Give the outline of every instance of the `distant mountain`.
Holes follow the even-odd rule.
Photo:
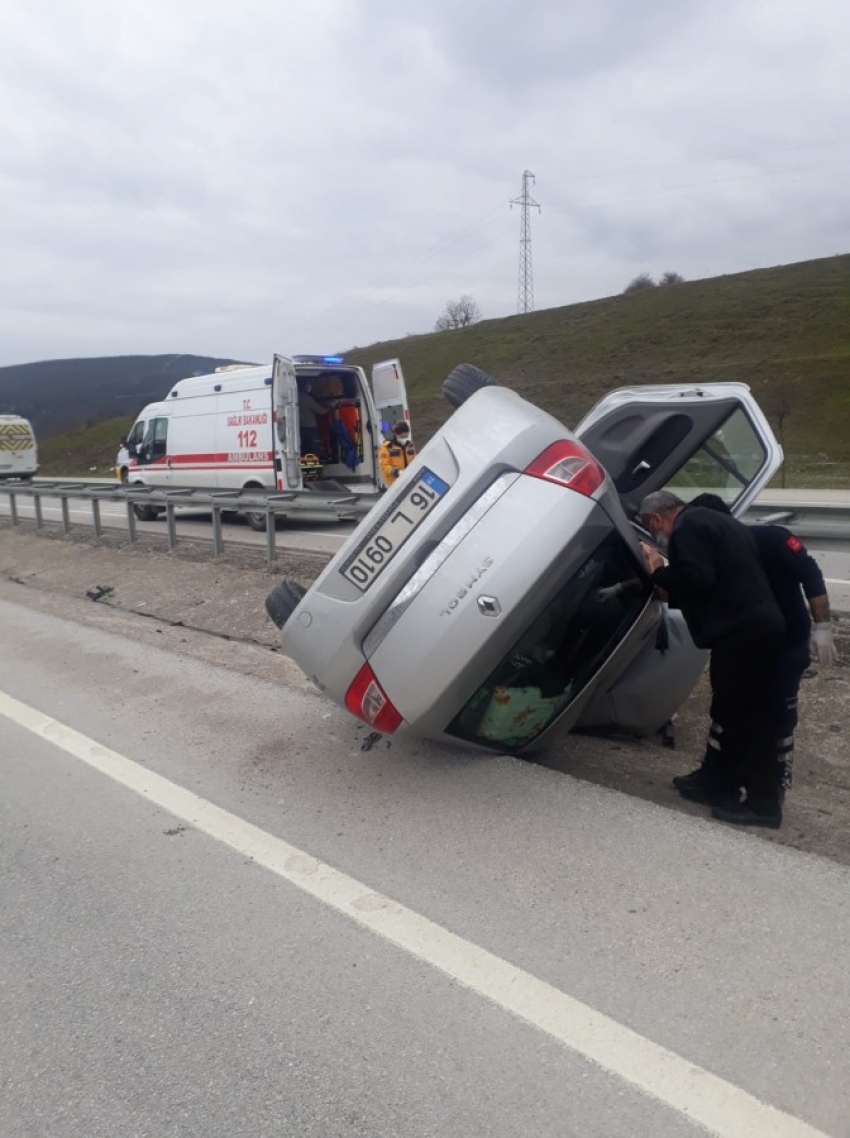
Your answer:
[[[211,373],[218,367],[242,361],[185,354],[171,354],[155,356],[129,356],[45,361],[0,368],[0,413],[15,413],[30,419],[40,439],[100,420],[133,415],[146,404],[164,398],[174,381],[191,376]]]

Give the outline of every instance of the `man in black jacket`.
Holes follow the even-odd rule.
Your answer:
[[[786,624],[786,634],[779,659],[778,676],[780,711],[776,748],[776,774],[782,792],[792,785],[794,733],[798,720],[798,695],[802,677],[813,656],[822,667],[837,664],[837,653],[833,635],[829,600],[823,575],[819,565],[799,539],[786,527],[770,524],[749,526],[763,567]],[[700,799],[704,797],[703,770],[701,766],[696,772],[673,779],[674,785],[684,797]],[[692,500],[691,507],[703,506],[729,515],[728,505],[716,494],[704,493]],[[709,749],[718,749],[719,743],[716,728],[712,724],[708,744]]]
[[[729,515],[686,503],[666,490],[648,495],[640,505],[640,518],[645,529],[668,550],[669,564],[654,547],[641,545],[653,584],[667,596],[669,606],[680,609],[696,646],[710,649],[711,719],[717,730],[718,750],[711,750],[705,770],[706,787],[714,816],[724,821],[778,828],[782,821],[781,793],[776,776],[775,744],[779,714],[777,671],[786,625],[765,573],[752,536],[747,527]],[[746,802],[740,802],[740,787],[746,789]]]

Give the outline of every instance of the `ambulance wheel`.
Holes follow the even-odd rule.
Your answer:
[[[137,519],[141,521],[156,521],[160,512],[156,507],[145,505],[134,505],[134,512]]]
[[[307,591],[299,583],[289,580],[284,580],[275,587],[266,598],[265,605],[268,614],[278,629],[282,629]]]
[[[495,380],[484,371],[470,364],[459,364],[445,379],[442,386],[443,394],[452,407],[457,409],[473,395],[482,388],[495,385]]]
[[[265,511],[245,511],[243,515],[246,521],[252,530],[259,532],[265,532],[267,527],[267,515]],[[243,487],[243,492],[248,493],[255,491],[264,492],[265,488],[258,484],[249,484]]]

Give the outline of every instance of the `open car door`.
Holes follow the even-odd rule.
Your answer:
[[[706,491],[719,495],[737,517],[744,513],[783,462],[783,451],[747,385],[739,383],[714,384],[650,386],[617,390],[600,401],[573,431],[611,476],[628,516],[633,516],[645,494],[666,488],[687,501]]]
[[[275,464],[278,487],[285,489],[300,489],[302,485],[300,435],[300,428],[298,412],[298,391],[294,363],[287,357],[275,354],[273,364],[273,385],[275,418],[274,429]]]
[[[381,432],[386,439],[390,437],[394,423],[402,419],[410,423],[410,414],[404,378],[399,360],[393,359],[375,364],[372,369],[372,391],[379,418]]]

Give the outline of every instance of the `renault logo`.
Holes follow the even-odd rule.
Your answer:
[[[478,609],[483,615],[495,617],[501,614],[501,606],[496,598],[488,596],[480,596],[477,600]]]

